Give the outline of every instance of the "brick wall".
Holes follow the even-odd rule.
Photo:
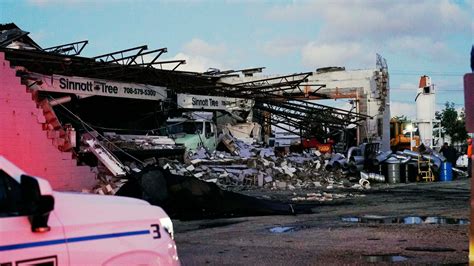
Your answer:
[[[43,125],[46,121],[42,110],[32,98],[32,94],[28,92],[26,86],[22,85],[19,77],[16,76],[16,71],[10,67],[9,61],[5,60],[4,53],[0,53],[0,154],[17,165],[27,173],[47,179],[55,190],[72,191],[79,191],[83,188],[91,188],[95,183],[95,175],[88,166],[77,166],[77,161],[73,157],[72,152],[61,152],[58,148],[53,145],[53,139],[48,138],[48,132],[43,130]]]

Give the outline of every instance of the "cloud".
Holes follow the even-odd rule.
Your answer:
[[[165,57],[159,59],[158,61],[181,60],[185,60],[187,63],[179,65],[176,70],[180,71],[203,72],[207,71],[210,68],[222,68],[222,65],[220,63],[206,57],[201,56],[191,55],[181,52],[180,52],[173,56],[165,58]],[[154,68],[161,69],[171,70],[177,66],[177,63],[171,63],[167,64],[158,65],[158,64],[154,65]],[[148,62],[152,60],[154,56],[150,55],[144,55],[144,61]]]
[[[209,68],[213,68],[224,69],[224,66],[220,63],[208,57],[197,55],[188,54],[181,52],[168,60],[186,60],[186,64],[180,66],[176,69],[182,71],[204,72],[208,70]],[[171,69],[176,65],[170,65],[168,66],[164,66],[163,69]]]
[[[183,50],[170,57],[163,56],[157,61],[181,60],[187,61],[176,69],[180,71],[205,72],[210,68],[226,69],[227,65],[221,62],[228,62],[225,60],[220,60],[225,56],[227,49],[225,45],[221,44],[212,45],[200,39],[195,38],[183,45]],[[176,66],[176,62],[171,64],[155,65],[155,68],[172,70]],[[150,61],[153,59],[154,55],[145,55],[145,61]]]
[[[289,22],[295,21],[313,20],[317,17],[322,23],[320,34],[326,41],[345,40],[358,40],[362,39],[379,40],[383,37],[414,36],[430,36],[437,40],[455,32],[470,32],[472,20],[468,9],[464,10],[458,5],[448,0],[438,1],[413,1],[409,0],[389,1],[353,0],[351,1],[323,1],[295,2],[291,4],[273,7],[263,16],[269,20]]]
[[[188,54],[195,55],[211,57],[224,54],[227,50],[224,44],[212,44],[208,43],[203,40],[197,38],[193,38],[190,42],[186,43],[183,48],[184,52]]]
[[[304,66],[314,68],[330,66],[344,66],[348,65],[355,66],[366,67],[375,65],[375,52],[372,52],[358,42],[342,43],[328,43],[310,42],[304,46],[301,51],[302,57],[302,62]]]
[[[274,57],[284,56],[285,55],[296,52],[302,48],[305,45],[306,41],[293,37],[286,38],[276,39],[269,41],[265,42],[264,44],[260,46],[260,50],[265,54]]]
[[[391,101],[390,106],[391,115],[392,117],[396,116],[400,116],[404,115],[408,118],[414,121],[416,121],[417,109],[416,103],[415,102],[411,103],[403,101],[404,102],[398,101]],[[435,105],[435,111],[440,111],[444,109],[446,105],[442,104],[439,104],[439,103]],[[458,105],[454,107],[458,113],[462,112],[464,107],[459,105]]]
[[[391,101],[390,106],[391,117],[397,116],[401,116],[404,115],[413,120],[416,119],[416,105],[413,101],[413,103],[399,102],[395,101]]]
[[[419,61],[443,60],[452,64],[458,65],[462,60],[458,52],[450,49],[446,41],[451,36],[458,34],[472,34],[473,22],[469,12],[469,8],[463,8],[464,4],[458,4],[450,0],[434,1],[429,0],[415,1],[407,0],[391,1],[354,0],[336,1],[318,1],[296,2],[271,8],[264,14],[265,18],[275,23],[313,23],[317,16],[318,23],[314,27],[318,34],[300,48],[303,66],[311,66],[344,65],[351,64],[356,67],[362,67],[373,66],[374,57],[376,52],[390,52],[398,56],[410,58]],[[293,45],[285,44],[271,47],[267,53],[273,54],[283,53],[294,49]]]
[[[461,59],[460,57],[451,51],[443,41],[436,41],[428,37],[404,36],[402,37],[394,38],[387,43],[388,50],[396,53],[403,54],[410,56],[414,58],[418,58],[431,60],[438,59],[436,60],[449,58],[451,62],[452,61],[457,61]]]

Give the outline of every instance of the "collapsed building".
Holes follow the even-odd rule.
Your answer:
[[[47,177],[55,189],[64,190],[78,190],[92,186],[96,183],[97,167],[98,162],[94,155],[104,154],[107,150],[104,145],[95,141],[98,135],[108,131],[120,134],[133,134],[146,135],[155,130],[159,131],[167,111],[167,88],[173,87],[200,86],[211,84],[208,78],[199,76],[195,73],[176,71],[176,67],[185,62],[183,60],[163,61],[157,59],[166,52],[166,48],[148,50],[146,45],[89,58],[79,56],[87,41],[76,42],[44,49],[28,37],[28,32],[23,31],[14,24],[5,24],[0,27],[1,37],[0,50],[1,66],[1,110],[0,153],[30,174]],[[116,150],[110,152],[122,155],[150,157],[154,153],[174,152],[176,147],[169,148],[169,139],[156,139],[140,145],[149,144],[147,149],[135,149],[131,147],[120,147],[108,141]],[[124,175],[123,170],[115,167],[113,156],[102,156],[101,163],[110,166],[108,170],[117,175]],[[151,67],[165,64],[173,66],[171,70],[164,70]],[[144,62],[143,56],[152,56],[151,60]],[[84,143],[91,148],[84,151]]]
[[[365,140],[365,142],[379,142],[381,150],[386,151],[390,149],[390,94],[388,69],[386,60],[377,54],[376,66],[374,69],[352,70],[347,70],[343,67],[330,67],[318,69],[308,75],[304,81],[294,88],[287,89],[276,92],[292,99],[301,99],[317,103],[318,100],[327,99],[348,99],[353,103],[351,111],[363,116],[360,125],[354,129],[354,133],[355,141],[351,144],[358,145]],[[220,81],[231,84],[256,83],[262,82],[260,78],[245,72],[242,76],[225,73],[220,75],[221,77]],[[270,81],[269,84],[275,84],[273,81],[279,82],[283,77],[267,77]],[[296,77],[291,75],[283,78],[287,81],[294,81]],[[284,118],[280,121],[285,124]]]
[[[88,42],[80,41],[43,49],[14,24],[0,25],[0,101],[0,117],[3,126],[0,130],[0,153],[30,174],[47,177],[54,188],[60,190],[79,190],[94,186],[97,178],[123,177],[138,169],[136,164],[145,164],[147,159],[165,157],[173,159],[182,156],[186,148],[178,143],[179,136],[170,137],[169,130],[177,126],[184,128],[190,119],[172,120],[168,118],[182,115],[183,111],[210,110],[215,118],[203,118],[193,125],[195,142],[201,148],[208,139],[216,138],[218,131],[236,135],[245,131],[241,137],[260,135],[259,124],[267,141],[271,132],[270,127],[284,125],[294,130],[294,134],[306,139],[317,138],[321,143],[338,132],[354,131],[354,146],[365,140],[379,142],[384,150],[388,145],[389,103],[388,76],[386,64],[380,62],[376,70],[349,71],[334,69],[281,76],[264,77],[253,75],[263,68],[225,71],[212,70],[202,73],[179,71],[178,68],[185,60],[160,60],[160,56],[167,52],[166,48],[149,50],[146,45],[91,57],[79,56]],[[323,105],[309,100],[349,98],[354,100],[355,110],[344,110]],[[236,121],[243,124],[236,127]],[[226,119],[219,114],[227,114]],[[243,77],[235,76],[242,72]]]

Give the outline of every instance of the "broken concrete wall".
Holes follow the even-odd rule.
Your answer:
[[[47,122],[42,110],[32,98],[32,94],[28,92],[26,86],[22,85],[19,77],[16,76],[16,71],[10,67],[9,63],[4,57],[4,53],[0,53],[0,119],[1,123],[0,132],[0,154],[4,156],[29,174],[46,178],[55,190],[70,190],[79,191],[83,188],[88,188],[93,186],[96,182],[94,173],[90,171],[90,167],[86,166],[77,166],[77,161],[73,157],[73,152],[61,152],[53,143],[56,138],[49,138],[48,131],[43,129]]]
[[[382,74],[382,72],[376,69],[368,69],[366,70],[357,70],[337,71],[321,73],[315,72],[314,75],[309,77],[308,83],[323,84],[327,86],[319,90],[318,93],[326,94],[334,98],[356,98],[354,97],[347,97],[345,90],[353,90],[359,101],[359,112],[375,118],[366,120],[365,125],[361,126],[361,134],[360,138],[361,142],[365,137],[381,142],[381,150],[386,151],[390,149],[389,142],[390,118],[388,77]],[[362,90],[358,90],[360,87]]]

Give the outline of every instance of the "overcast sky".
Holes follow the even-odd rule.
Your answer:
[[[161,58],[172,59],[185,59],[188,63],[179,69],[186,70],[204,71],[211,67],[223,69],[234,69],[264,66],[266,74],[284,74],[311,71],[324,66],[344,66],[349,69],[373,68],[375,64],[375,54],[379,53],[387,59],[390,76],[392,115],[415,115],[414,101],[419,78],[423,74],[430,75],[437,89],[437,102],[441,107],[445,101],[454,101],[459,109],[463,106],[462,75],[470,71],[469,62],[470,49],[474,42],[474,0],[457,1],[417,0],[374,1],[370,0],[347,1],[130,1],[36,0],[25,1],[13,0],[2,0],[0,4],[0,23],[14,22],[22,29],[31,32],[30,36],[43,47],[87,39],[90,43],[82,53],[87,57],[145,44],[151,49],[167,47],[169,52]]]

